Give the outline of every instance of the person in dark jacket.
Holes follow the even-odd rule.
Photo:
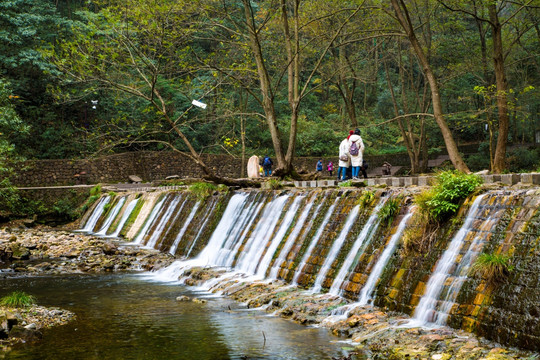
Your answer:
[[[262,164],[264,171],[264,176],[266,177],[271,176],[272,172],[272,167],[273,163],[271,159],[268,155],[266,155],[263,160]]]

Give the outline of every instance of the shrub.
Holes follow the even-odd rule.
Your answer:
[[[211,195],[217,190],[217,186],[213,184],[204,182],[197,182],[189,186],[188,190],[192,193],[199,199],[201,200]]]
[[[1,298],[0,301],[0,305],[10,307],[20,308],[24,307],[28,307],[35,304],[35,299],[33,296],[29,295],[24,292],[20,291],[16,291]]]
[[[539,162],[539,152],[535,149],[530,149],[523,147],[519,147],[509,151],[507,159],[508,170],[512,172],[529,171],[534,169],[538,166]]]
[[[499,254],[495,254],[481,253],[471,268],[471,272],[476,275],[480,275],[485,279],[487,283],[492,284],[503,280],[514,270],[514,266],[511,265],[511,261],[509,255]]]
[[[373,200],[375,197],[375,193],[372,191],[367,190],[369,191],[364,191],[358,200],[356,204],[360,206],[360,209],[364,209],[365,208],[370,204],[371,204]]]
[[[281,188],[282,186],[281,182],[277,179],[269,179],[268,181],[267,179],[267,184],[266,184],[269,189],[276,190]]]
[[[423,192],[415,197],[415,202],[421,210],[427,214],[431,222],[439,222],[444,220],[455,213],[459,209],[460,203],[472,193],[478,186],[482,184],[482,178],[473,174],[466,174],[455,170],[440,172],[436,177],[436,184],[429,190]]]
[[[352,181],[350,180],[345,181],[341,182],[337,185],[340,187],[351,187],[352,185]]]
[[[388,226],[392,223],[399,210],[399,203],[398,199],[392,199],[392,198],[387,200],[385,204],[383,205],[378,214],[378,218]]]

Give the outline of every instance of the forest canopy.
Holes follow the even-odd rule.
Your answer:
[[[4,93],[2,106],[14,110],[1,115],[0,126],[25,131],[0,131],[0,145],[15,158],[81,158],[117,152],[145,150],[171,150],[183,153],[211,174],[201,158],[201,153],[229,153],[236,156],[271,154],[283,175],[292,172],[292,158],[299,156],[336,156],[339,142],[354,128],[360,129],[368,155],[408,153],[413,173],[425,171],[429,155],[447,151],[455,167],[464,171],[489,168],[497,172],[538,167],[538,147],[513,149],[515,145],[531,145],[540,142],[540,0],[509,1],[451,1],[265,0],[174,0],[72,1],[21,0],[0,2],[0,79]],[[457,149],[462,145],[474,145],[478,154],[466,155]],[[207,104],[205,109],[192,105],[193,99]]]

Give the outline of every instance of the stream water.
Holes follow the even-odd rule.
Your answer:
[[[67,325],[45,330],[43,339],[35,344],[17,346],[5,359],[206,359],[330,359],[344,354],[340,344],[324,329],[305,327],[280,318],[269,316],[262,311],[245,309],[242,305],[221,297],[207,296],[207,303],[179,302],[175,299],[181,295],[200,298],[206,296],[182,286],[143,281],[138,274],[110,275],[72,275],[2,279],[0,297],[18,289],[30,293],[36,297],[39,304],[45,306],[55,306],[75,312],[78,319]]]

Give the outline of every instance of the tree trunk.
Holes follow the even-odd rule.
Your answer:
[[[438,85],[435,76],[432,71],[429,63],[420,43],[417,38],[405,4],[403,0],[391,0],[392,5],[396,14],[398,20],[400,24],[405,31],[422,67],[430,86],[432,97],[434,117],[440,129],[451,161],[456,169],[467,173],[471,172],[459,154],[456,143],[443,115],[441,100]]]
[[[255,22],[253,16],[253,10],[251,6],[250,0],[242,0],[244,5],[244,11],[249,34],[249,46],[250,46],[254,56],[257,68],[262,96],[262,105],[269,128],[275,153],[275,158],[277,162],[276,170],[282,168],[282,169],[287,168],[285,157],[283,152],[281,138],[277,122],[273,98],[274,97],[271,86],[270,78],[266,68],[262,51],[257,32],[255,26]]]
[[[502,41],[502,27],[499,20],[495,3],[490,3],[488,7],[490,19],[490,23],[492,28],[494,65],[497,92],[496,97],[498,112],[498,118],[499,122],[497,142],[493,164],[493,171],[500,174],[506,167],[506,151],[509,125],[509,121],[507,101],[507,93],[508,87],[505,73],[503,47]]]

